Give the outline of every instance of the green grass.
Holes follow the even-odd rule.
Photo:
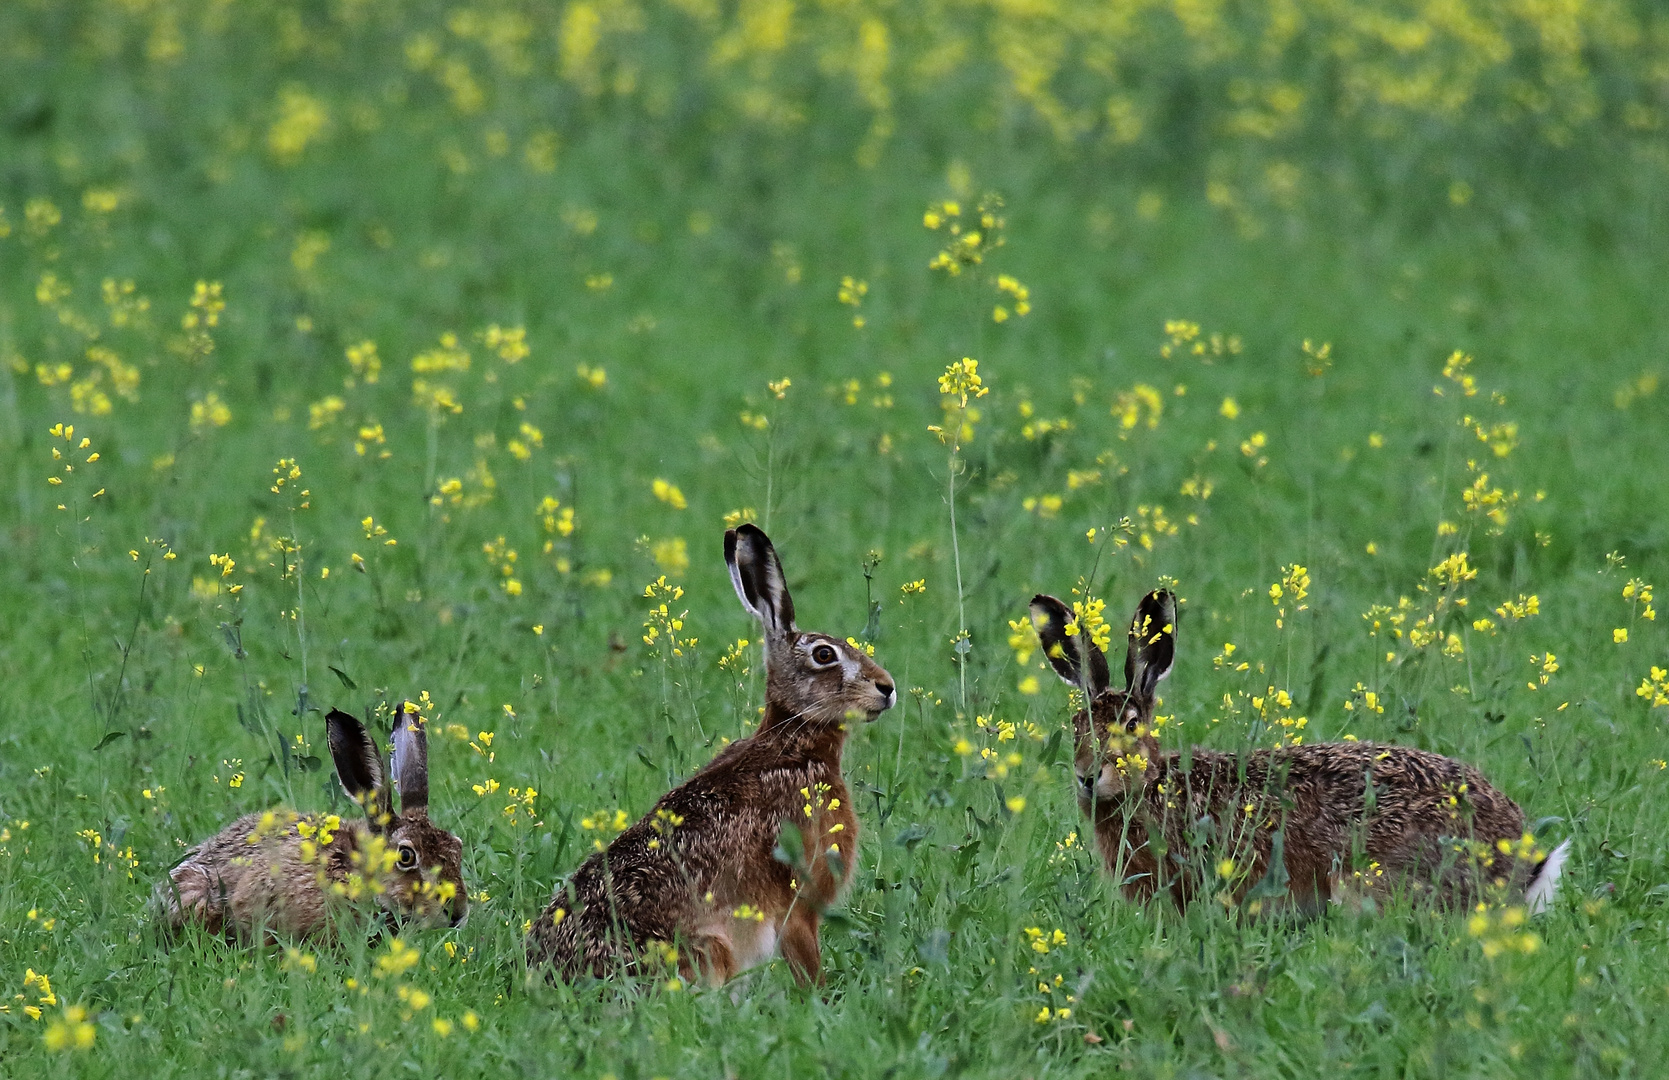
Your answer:
[[[1607,173],[1569,195],[1514,196],[1510,160],[1467,207],[1415,198],[1376,212],[1353,190],[1246,223],[1209,208],[1190,177],[1122,177],[1014,134],[947,127],[896,139],[873,171],[854,166],[835,119],[793,135],[682,132],[601,111],[567,127],[555,173],[478,152],[462,177],[438,158],[454,120],[421,98],[280,166],[237,98],[271,100],[281,79],[215,53],[192,59],[202,98],[129,64],[64,63],[36,92],[53,106],[43,127],[19,109],[0,135],[0,360],[0,453],[12,482],[0,579],[0,830],[0,1056],[9,1074],[172,1075],[926,1075],[1650,1075],[1664,1057],[1665,715],[1634,693],[1653,664],[1669,666],[1669,621],[1631,615],[1625,581],[1669,584],[1669,497],[1660,472],[1664,391],[1642,392],[1669,347],[1663,207]],[[1066,757],[1067,690],[1049,678],[1030,696],[1008,638],[1030,595],[1089,583],[1115,624],[1163,574],[1186,597],[1177,670],[1165,689],[1173,744],[1273,742],[1248,698],[1287,688],[1308,740],[1354,736],[1424,746],[1474,761],[1554,839],[1576,841],[1559,907],[1534,925],[1540,949],[1488,958],[1462,918],[1418,909],[1290,922],[1124,902],[1081,846]],[[762,683],[718,668],[725,646],[755,631],[730,590],[719,548],[725,514],[752,507],[784,558],[803,627],[871,638],[902,690],[900,706],[854,736],[845,759],[864,833],[856,884],[822,939],[828,987],[808,996],[777,962],[717,991],[545,986],[523,968],[522,928],[592,843],[579,821],[602,807],[640,814],[753,718]],[[296,707],[319,709],[429,692],[437,725],[492,732],[491,758],[438,731],[431,754],[434,816],[462,835],[474,913],[463,930],[412,934],[422,962],[400,978],[377,977],[378,942],[314,948],[311,972],[281,950],[155,938],[146,897],[186,847],[252,808],[344,806],[322,754],[322,715]],[[920,224],[955,158],[1006,201],[1006,243],[985,265],[1026,282],[1034,312],[997,326],[991,285],[928,272],[940,236]],[[990,386],[958,486],[959,547],[970,638],[964,703],[954,649],[957,603],[936,376],[967,354]],[[1478,572],[1440,624],[1465,654],[1368,636],[1362,613],[1406,595],[1423,614],[1430,568],[1462,549]],[[66,362],[83,379],[88,341],[57,309],[87,318],[141,380],[106,416],[80,415],[34,368]],[[641,640],[657,542],[684,539],[690,655],[672,662]],[[463,410],[436,422],[412,403],[412,359],[451,330],[473,356],[470,371],[446,377]],[[197,280],[221,281],[227,303],[206,359],[175,349]],[[1468,458],[1518,501],[1499,530],[1462,509]],[[1161,358],[1168,318],[1241,339],[1235,355]],[[102,458],[49,487],[57,422],[72,422]],[[103,278],[131,278],[151,305],[140,324],[114,328],[98,295]],[[1277,631],[1268,589],[1292,563],[1310,569],[1311,596]],[[43,1033],[78,1003],[96,1027],[91,1050],[50,1053]],[[1138,383],[1160,391],[1164,414],[1126,431],[1109,409]],[[1461,415],[1518,423],[1517,447],[1500,458],[1459,426]],[[1490,636],[1471,624],[1520,593],[1539,597],[1540,614]],[[529,357],[507,365],[476,337],[487,325],[525,326]],[[375,339],[382,378],[347,389],[346,346]],[[300,540],[303,618],[270,544],[278,534]],[[1480,394],[1463,400],[1439,372],[1453,349],[1472,353]],[[546,533],[534,509],[549,494],[577,513],[572,537]],[[26,1018],[25,969],[48,973],[59,1004]],[[213,552],[233,555],[240,595],[207,596]],[[868,281],[861,331],[834,296],[845,274]],[[538,789],[536,826],[502,815],[509,787]],[[998,743],[974,718],[1035,724],[1041,738]],[[956,744],[1022,754],[1002,778]],[[1343,708],[1357,682],[1384,696],[1384,714]],[[63,220],[31,233],[23,207],[49,198]],[[352,448],[368,423],[384,425],[388,459]],[[295,458],[303,477],[280,495],[268,490],[279,458]],[[1304,340],[1333,346],[1324,376],[1304,374]],[[190,421],[210,392],[231,411],[224,427]],[[1020,406],[1071,430],[1027,440]],[[514,597],[483,544],[516,550]],[[1529,654],[1552,651],[1560,667],[1538,691]],[[87,187],[119,191],[113,213],[82,208]],[[1085,537],[1131,517],[1127,549]],[[1028,948],[1028,926],[1066,934],[1046,956]],[[35,298],[47,273],[73,289],[53,305]],[[311,429],[309,407],[335,395],[341,414]],[[433,1001],[411,1016],[395,986],[418,986]],[[656,501],[655,478],[678,485],[688,508]],[[317,233],[330,243],[308,266],[297,239]],[[1227,641],[1253,670],[1213,665]],[[1045,494],[1064,498],[1054,517],[1024,507]],[[1212,483],[1206,500],[1179,494],[1190,477]],[[364,535],[370,514],[399,544]]]

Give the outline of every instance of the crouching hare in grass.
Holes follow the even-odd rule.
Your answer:
[[[462,924],[467,909],[459,838],[431,823],[427,815],[428,779],[425,730],[415,705],[406,702],[396,714],[391,769],[402,805],[397,815],[376,745],[356,717],[334,709],[327,716],[327,742],[345,792],[365,809],[366,820],[343,820],[333,814],[302,814],[282,808],[244,815],[217,835],[192,848],[156,889],[155,902],[170,930],[195,921],[211,932],[249,940],[259,931],[268,938],[332,936],[343,910],[356,902],[372,902],[396,923]]]
[[[1488,896],[1524,902],[1533,914],[1551,903],[1570,841],[1547,855],[1538,849],[1519,807],[1468,764],[1415,748],[1354,742],[1303,745],[1234,753],[1195,747],[1185,753],[1160,749],[1154,726],[1157,684],[1169,674],[1175,655],[1177,607],[1172,593],[1156,590],[1142,599],[1130,626],[1124,690],[1112,689],[1107,659],[1061,600],[1042,594],[1033,599],[1030,613],[1046,654],[1060,678],[1086,694],[1087,706],[1073,717],[1078,800],[1094,829],[1102,860],[1129,899],[1145,900],[1165,889],[1181,907],[1203,893],[1258,910],[1264,901],[1310,910],[1355,896],[1385,899],[1398,892],[1432,896],[1445,906],[1468,906]]]
[[[850,880],[858,850],[858,825],[841,771],[842,746],[855,723],[873,720],[896,701],[893,679],[861,648],[827,635],[799,630],[781,564],[766,534],[747,523],[725,534],[725,558],[742,605],[762,623],[766,672],[765,709],[756,733],[733,743],[561,883],[528,934],[529,965],[548,964],[563,979],[642,972],[653,962],[675,961],[682,978],[718,984],[780,952],[801,985],[821,982],[819,929],[821,915]]]

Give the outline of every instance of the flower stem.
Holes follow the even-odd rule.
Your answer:
[[[956,517],[956,492],[955,479],[959,460],[959,445],[953,445],[948,467],[948,495],[953,558],[956,580],[958,615],[958,633],[956,641],[958,652],[957,666],[959,678],[960,704],[963,715],[967,713],[966,662],[970,649],[967,643],[967,636],[963,582],[960,561],[959,541]],[[958,417],[958,426],[962,423]]]

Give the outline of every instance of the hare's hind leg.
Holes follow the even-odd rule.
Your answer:
[[[803,903],[790,912],[783,926],[780,947],[782,953],[797,981],[803,986],[817,986],[823,983],[820,963],[819,914]]]
[[[164,917],[174,931],[179,931],[187,922],[198,922],[208,933],[217,934],[225,930],[225,915],[230,903],[226,881],[195,861],[188,861],[174,868],[168,880],[158,885],[156,896]]]

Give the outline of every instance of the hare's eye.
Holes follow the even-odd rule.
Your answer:
[[[819,665],[830,665],[836,661],[837,655],[834,649],[826,644],[819,644],[812,651],[812,660]]]
[[[411,870],[417,865],[417,854],[414,847],[408,844],[402,844],[399,849],[398,858],[398,867],[402,870]]]

